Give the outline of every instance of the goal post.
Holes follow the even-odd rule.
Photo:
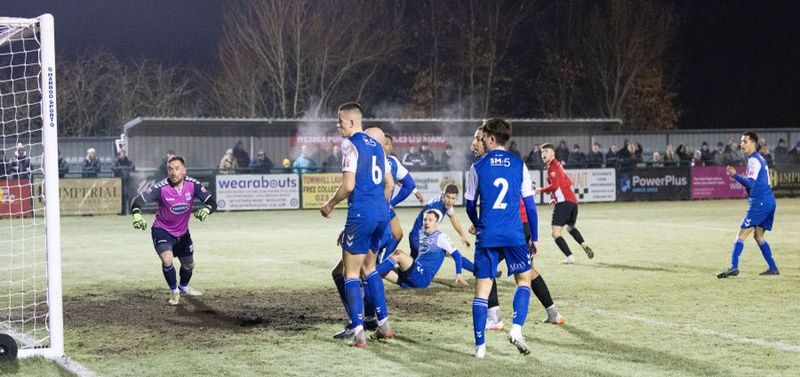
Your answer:
[[[6,155],[0,166],[0,293],[0,333],[11,335],[18,347],[18,357],[43,356],[49,358],[64,357],[60,229],[55,49],[53,16],[45,14],[34,19],[0,17],[0,149]]]

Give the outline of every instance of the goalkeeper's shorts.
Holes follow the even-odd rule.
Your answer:
[[[171,250],[174,257],[189,257],[193,255],[193,243],[189,232],[188,231],[183,235],[179,237],[175,237],[162,228],[152,227],[151,229],[151,233],[155,249],[158,254]]]

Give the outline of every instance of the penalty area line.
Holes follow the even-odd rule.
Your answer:
[[[98,375],[91,370],[79,363],[75,361],[68,357],[65,356],[56,358],[55,361],[59,366],[68,372],[78,377],[98,377]]]
[[[749,344],[790,352],[800,353],[800,345],[792,344],[780,341],[773,341],[762,339],[749,337],[731,333],[708,329],[687,324],[682,324],[656,319],[620,312],[616,312],[603,309],[580,305],[572,305],[570,306],[580,307],[605,316],[632,321],[639,322],[655,326],[676,329],[686,332],[712,336],[729,340],[736,343],[745,344]]]

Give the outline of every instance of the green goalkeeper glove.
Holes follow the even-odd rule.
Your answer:
[[[134,229],[137,229],[146,230],[147,224],[143,218],[141,214],[141,210],[137,208],[132,211],[133,217],[133,225]]]
[[[206,206],[194,212],[194,217],[201,221],[202,222],[206,220],[212,209],[208,206]]]

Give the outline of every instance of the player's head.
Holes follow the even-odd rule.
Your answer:
[[[741,139],[740,145],[743,151],[748,155],[752,153],[757,150],[758,142],[759,141],[758,136],[753,132],[749,131],[742,134]]]
[[[455,205],[456,199],[457,201],[459,190],[455,184],[451,183],[446,185],[443,191],[443,200],[445,208],[451,208]]]
[[[432,209],[426,211],[423,218],[423,227],[425,234],[431,234],[437,230],[438,230],[438,226],[440,218],[443,215],[438,211]]]
[[[480,126],[475,132],[474,137],[471,143],[471,150],[474,156],[479,157],[483,156],[486,152],[483,143],[483,126]]]
[[[170,184],[174,186],[182,183],[186,175],[185,159],[181,156],[175,155],[170,158],[167,163],[168,169],[168,180]]]
[[[371,127],[364,131],[367,135],[374,139],[383,146],[385,140],[385,136],[383,132],[380,128],[376,127]]]
[[[387,155],[392,155],[393,153],[393,138],[390,134],[386,134],[385,132],[384,137],[383,145],[384,149],[384,150]]]
[[[545,165],[549,165],[549,163],[555,159],[555,148],[553,144],[549,143],[546,143],[541,145],[541,153],[542,159],[545,164]]]
[[[483,142],[485,150],[489,151],[497,147],[504,147],[506,143],[511,137],[511,123],[505,119],[499,118],[490,118],[483,122]]]
[[[342,105],[338,108],[338,119],[337,128],[341,136],[345,137],[349,137],[357,132],[361,132],[363,128],[362,127],[363,112],[361,106],[355,102],[349,102]]]

